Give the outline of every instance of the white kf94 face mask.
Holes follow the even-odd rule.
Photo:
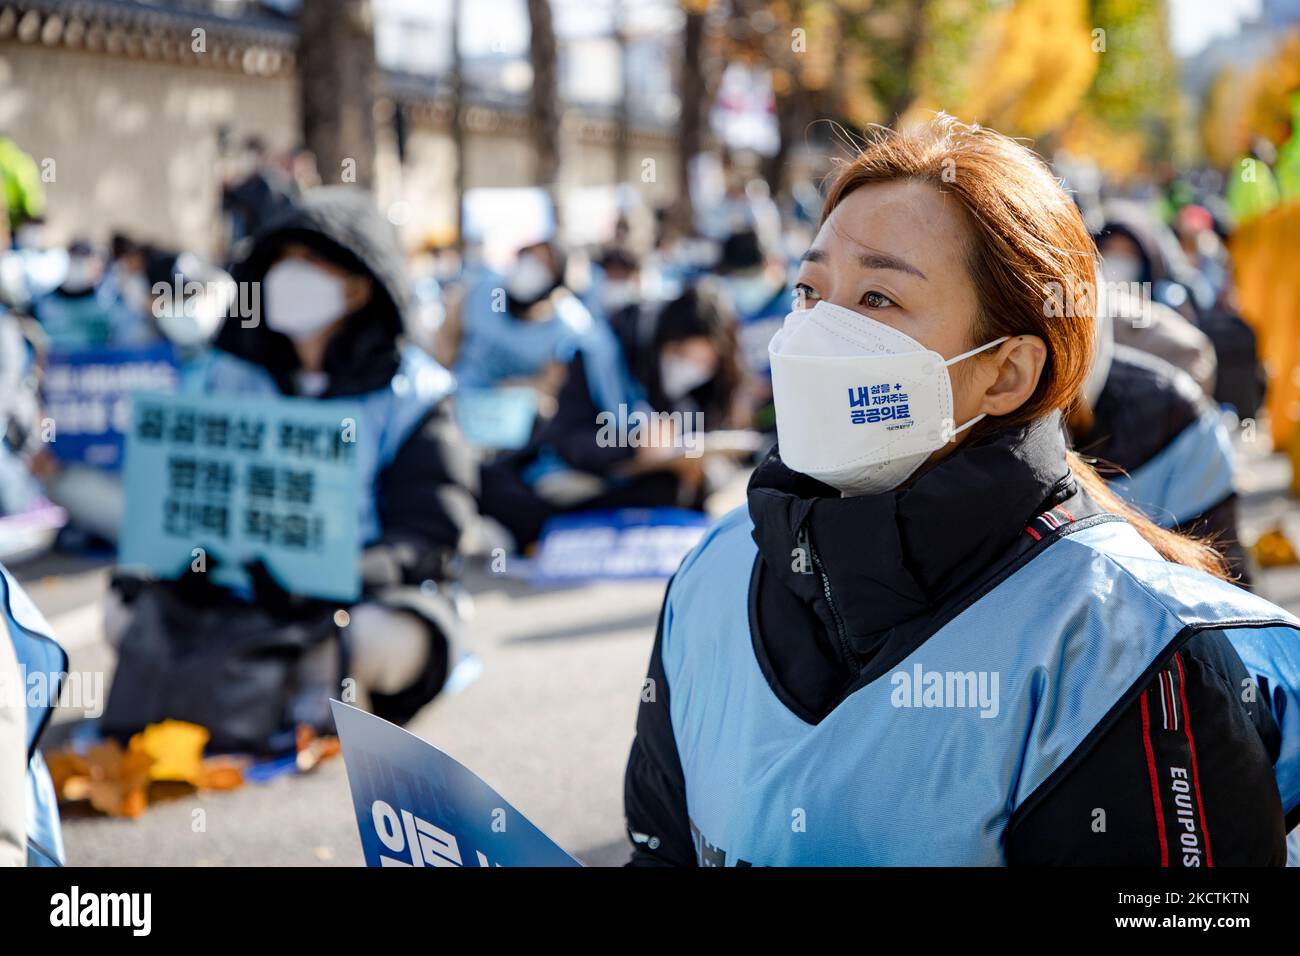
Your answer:
[[[307,338],[348,314],[344,280],[307,261],[295,258],[280,260],[268,270],[262,282],[267,325],[273,330],[296,340]]]
[[[956,427],[953,422],[953,398],[948,366],[1007,341],[1007,335],[948,360],[898,330],[842,306],[820,301],[810,310],[791,313],[768,345],[780,454],[786,466],[836,488],[847,495],[863,495],[892,490],[908,479],[933,452],[984,417],[980,415]]]

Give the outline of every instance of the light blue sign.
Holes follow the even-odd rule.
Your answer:
[[[216,584],[244,590],[250,585],[243,565],[261,558],[280,585],[292,593],[348,602],[359,598],[360,468],[354,433],[361,411],[354,402],[282,398],[253,400],[139,393],[133,396],[132,425],[127,437],[124,477],[126,508],[120,554],[121,564],[146,568],[163,577],[177,578],[202,557]]]
[[[88,351],[53,353],[48,357],[43,389],[47,412],[57,428],[51,450],[58,459],[115,471],[121,467],[124,439],[130,423],[130,394],[135,391],[175,392],[178,380],[178,364],[173,347],[168,342],[145,347],[92,349]]]
[[[366,865],[416,867],[495,866],[572,867],[581,865],[474,773],[438,749],[397,726],[347,704],[330,701],[343,752]]]
[[[522,448],[530,440],[538,409],[537,393],[532,388],[518,387],[461,389],[456,396],[457,421],[467,441],[481,448],[511,450]]]

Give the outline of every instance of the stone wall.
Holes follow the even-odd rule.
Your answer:
[[[256,132],[277,152],[299,141],[296,75],[287,71],[269,76],[0,39],[0,131],[48,166],[47,217],[55,242],[81,235],[103,243],[115,229],[160,244],[216,255],[221,252],[218,133],[225,126],[236,144]],[[404,165],[398,165],[390,134],[381,131],[377,165],[378,193],[408,245],[448,231],[455,222],[454,155],[447,108],[427,104],[411,110]],[[532,155],[525,117],[477,107],[466,114],[467,187],[528,185],[532,180]],[[561,186],[591,186],[615,182],[612,128],[572,115],[566,119],[562,144]],[[662,133],[635,133],[628,153],[629,177],[650,207],[671,201],[677,190],[672,139]],[[337,181],[339,170],[321,170],[323,179]],[[652,177],[642,177],[648,159],[653,161]]]
[[[218,130],[226,125],[237,142],[250,133],[260,134],[274,150],[297,142],[296,88],[292,74],[262,77],[221,70],[15,42],[0,42],[0,130],[41,162],[52,161],[47,189],[47,217],[54,239],[84,236],[103,242],[115,228],[151,241],[213,254],[220,240]]]

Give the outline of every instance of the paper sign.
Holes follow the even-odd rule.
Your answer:
[[[139,393],[133,397],[132,425],[127,437],[124,477],[127,504],[119,560],[174,579],[202,558],[212,560],[213,583],[241,589],[250,584],[243,564],[261,558],[281,586],[293,593],[343,601],[359,597],[360,451],[355,437],[360,411],[356,403],[285,398],[252,400]]]
[[[171,392],[176,389],[178,378],[177,360],[171,344],[161,344],[139,348],[113,348],[74,352],[54,353],[49,356],[43,386],[46,407],[55,427],[54,439],[50,444],[51,452],[61,461],[88,465],[114,471],[121,467],[125,435],[130,425],[130,394],[135,391]]]
[[[681,561],[698,542],[712,521],[705,513],[676,508],[655,508],[589,512],[552,518],[544,525],[532,576],[538,582],[607,579],[669,578],[675,572]]]
[[[523,447],[531,436],[538,409],[537,394],[533,389],[508,387],[493,389],[461,389],[456,396],[457,419],[463,434],[469,443],[481,448],[515,450]]]
[[[437,748],[393,724],[339,701],[330,701],[341,744],[367,866],[466,867],[500,866],[569,867],[581,865],[474,773]]]

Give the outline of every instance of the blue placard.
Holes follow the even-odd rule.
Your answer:
[[[359,598],[360,450],[354,436],[361,410],[352,402],[280,398],[256,400],[137,393],[133,398],[132,425],[127,437],[124,476],[126,510],[121,539],[120,563],[146,568],[163,577],[176,578],[201,558],[211,558],[214,583],[239,589],[249,586],[244,564],[261,558],[281,586],[293,593],[347,602]]]
[[[44,401],[55,429],[50,447],[55,457],[64,462],[83,464],[114,472],[121,467],[125,437],[130,421],[130,396],[133,391],[171,392],[177,388],[178,364],[174,349],[168,342],[151,346],[134,348],[109,348],[75,352],[55,352],[48,357],[43,384]]]
[[[382,719],[338,701],[330,701],[342,748],[366,866],[467,867],[500,866],[569,867],[581,865],[474,773],[434,746]]]
[[[531,577],[540,583],[630,579],[666,579],[674,573],[681,561],[700,539],[711,522],[709,516],[701,512],[676,508],[653,508],[590,512],[554,517],[545,524],[531,569]]]
[[[534,389],[522,387],[504,387],[492,389],[469,388],[458,391],[456,398],[457,419],[463,434],[468,442],[481,448],[511,450],[522,448],[530,440],[538,408],[537,394]]]

